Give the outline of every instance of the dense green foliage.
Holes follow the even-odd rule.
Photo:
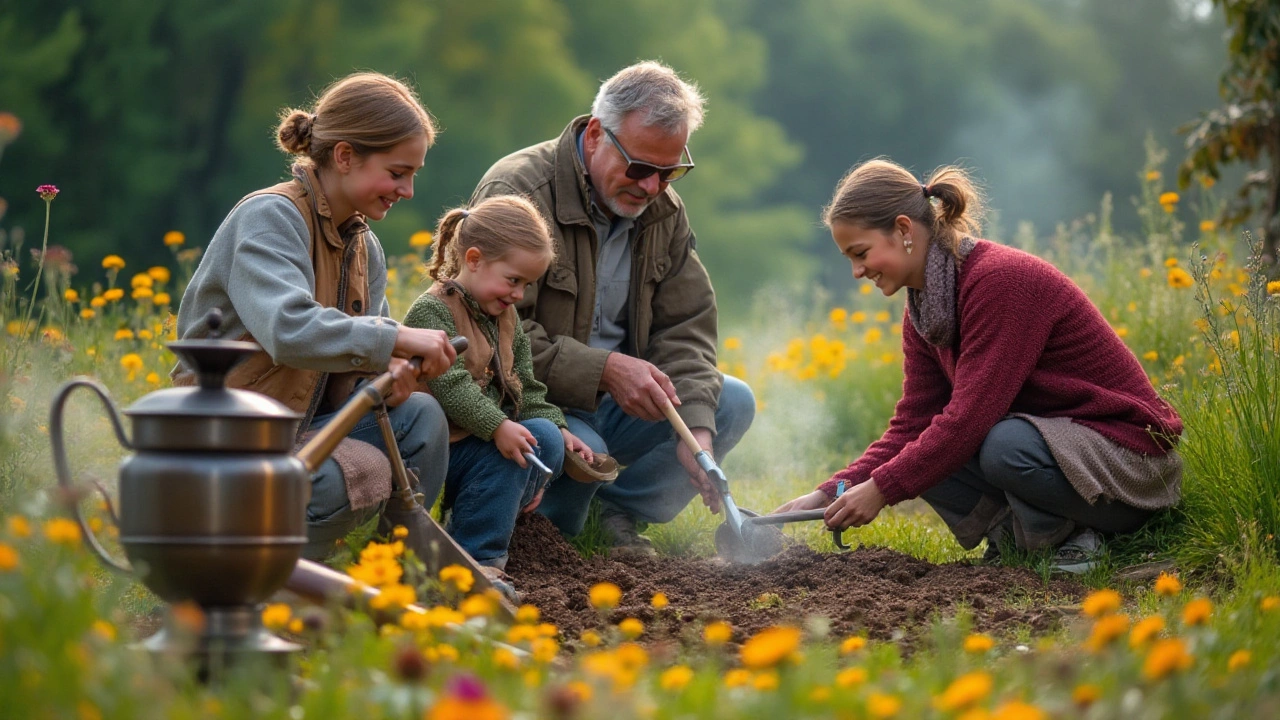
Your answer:
[[[1143,135],[1169,138],[1174,125],[1213,103],[1213,81],[1224,59],[1217,16],[1198,16],[1181,0],[981,0],[976,2],[841,0],[662,0],[636,5],[569,0],[505,0],[491,2],[392,0],[372,5],[339,0],[105,2],[0,2],[0,109],[22,120],[22,132],[3,152],[0,193],[10,206],[0,228],[38,227],[43,209],[30,190],[42,182],[57,183],[70,199],[54,230],[80,263],[94,266],[107,252],[121,252],[133,264],[159,260],[155,238],[177,229],[202,245],[237,198],[284,175],[286,161],[271,145],[278,110],[307,103],[329,81],[356,69],[375,69],[411,79],[444,129],[412,200],[376,228],[391,253],[402,252],[412,231],[431,227],[443,208],[464,201],[491,162],[525,145],[556,135],[575,114],[586,112],[599,81],[635,59],[659,57],[702,85],[709,99],[708,123],[691,142],[699,170],[678,188],[689,204],[700,246],[728,314],[740,316],[763,278],[794,284],[822,275],[825,239],[815,218],[839,175],[859,159],[887,153],[921,172],[963,158],[987,181],[1005,224],[1031,219],[1043,226],[1083,214],[1107,190],[1126,198],[1138,189],[1130,169],[1141,164]],[[1122,228],[1137,225],[1128,202],[1120,202],[1116,221]],[[844,272],[820,278],[831,286]]]

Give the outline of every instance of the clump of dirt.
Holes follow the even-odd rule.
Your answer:
[[[888,549],[863,548],[843,553],[818,553],[794,543],[778,556],[756,566],[730,565],[721,560],[673,557],[611,559],[603,556],[583,558],[546,518],[535,514],[521,518],[512,539],[507,569],[525,601],[540,608],[543,619],[558,626],[566,638],[575,639],[583,631],[632,616],[672,637],[694,637],[705,623],[718,619],[731,623],[738,643],[762,628],[783,623],[798,624],[813,616],[828,618],[834,636],[864,634],[872,639],[901,641],[907,651],[933,615],[952,616],[960,603],[970,608],[975,630],[996,633],[1026,625],[1037,633],[1050,631],[1063,614],[1044,604],[1079,600],[1086,589],[1068,580],[1052,580],[1046,585],[1039,576],[1024,568],[983,567],[960,563],[935,565]],[[589,587],[608,580],[624,590],[621,604],[605,619],[588,602]],[[1017,596],[1045,599],[1031,608],[1010,606],[1010,600]],[[656,612],[649,603],[655,592],[665,593],[670,605]]]

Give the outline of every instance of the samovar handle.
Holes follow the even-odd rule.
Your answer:
[[[125,449],[133,449],[126,435],[118,413],[105,388],[96,381],[80,376],[65,383],[57,392],[51,405],[49,428],[56,474],[60,485],[89,546],[103,563],[112,569],[127,574],[132,574],[131,568],[113,559],[100,544],[88,524],[78,501],[80,492],[72,480],[65,451],[63,425],[63,411],[65,403],[71,392],[79,387],[87,387],[99,397],[107,411],[119,442]]]

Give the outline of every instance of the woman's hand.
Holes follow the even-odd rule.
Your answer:
[[[503,456],[516,463],[522,468],[527,468],[527,461],[523,455],[527,452],[532,452],[537,443],[536,439],[530,431],[522,425],[510,420],[504,420],[493,434],[493,441]]]
[[[825,507],[832,502],[831,498],[822,490],[816,490],[812,492],[798,497],[776,508],[773,513],[809,510],[821,508]]]
[[[430,378],[437,377],[447,371],[456,361],[457,355],[449,340],[447,333],[441,330],[415,328],[402,325],[398,328],[397,338],[392,353],[394,357],[405,358],[422,357],[421,375]]]
[[[853,487],[828,505],[824,517],[827,528],[841,530],[851,527],[858,527],[871,523],[887,503],[872,478]]]
[[[566,453],[576,453],[588,463],[592,463],[594,459],[594,454],[590,447],[583,441],[574,435],[566,428],[560,428],[564,442]]]

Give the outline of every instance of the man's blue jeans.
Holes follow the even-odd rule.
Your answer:
[[[480,564],[502,569],[506,565],[509,544],[520,509],[529,503],[549,479],[531,462],[523,469],[513,461],[503,456],[494,442],[468,436],[450,444],[443,507],[451,509],[447,532]],[[552,478],[560,473],[564,458],[564,439],[558,427],[549,420],[537,418],[520,422],[536,439],[535,455],[552,471]]]
[[[596,452],[608,452],[625,468],[613,483],[581,483],[565,476],[558,478],[547,491],[538,511],[549,518],[564,533],[571,536],[582,532],[591,498],[597,497],[639,521],[655,523],[670,522],[698,493],[676,455],[677,437],[669,421],[651,422],[626,415],[614,400],[606,394],[595,413],[572,410],[566,413],[568,429]],[[731,376],[725,376],[715,418],[717,433],[713,441],[713,453],[718,463],[737,445],[753,421],[757,403],[748,384]]]
[[[417,473],[420,482],[418,491],[424,494],[427,507],[431,506],[443,486],[449,459],[448,427],[444,412],[434,397],[424,393],[413,393],[405,402],[389,410],[388,414],[401,456],[407,468]],[[321,560],[331,552],[336,541],[381,512],[385,503],[359,510],[351,510],[344,477],[336,461],[329,457],[312,476],[312,492],[306,513],[308,541],[303,557]],[[347,437],[369,443],[387,452],[374,413],[363,416]],[[310,429],[315,431],[330,422],[336,413],[327,413],[313,418]]]

